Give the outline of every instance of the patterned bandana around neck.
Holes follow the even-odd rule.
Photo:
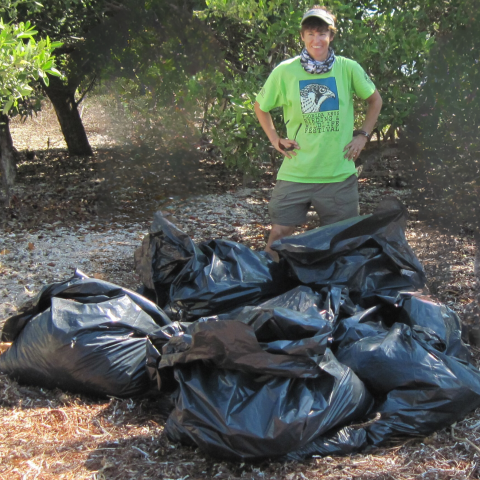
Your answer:
[[[326,61],[318,61],[314,60],[308,52],[306,48],[303,49],[300,56],[300,62],[305,71],[312,74],[320,74],[325,73],[331,70],[335,61],[335,55],[333,49],[329,47],[328,55]]]

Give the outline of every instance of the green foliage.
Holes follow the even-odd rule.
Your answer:
[[[225,61],[221,71],[222,77],[217,83],[213,101],[207,115],[206,124],[215,144],[220,150],[227,166],[236,167],[246,172],[257,173],[262,164],[271,162],[276,156],[260,126],[253,110],[256,95],[272,70],[280,62],[299,53],[299,22],[308,3],[303,1],[294,2],[278,0],[266,2],[260,1],[234,2],[226,2],[222,0],[210,0],[207,4],[208,8],[200,16],[212,29],[224,53]],[[271,112],[275,123],[280,130],[283,124],[280,108]]]
[[[377,126],[381,130],[387,126],[400,127],[416,103],[415,90],[423,75],[423,67],[425,56],[432,43],[432,35],[426,30],[428,23],[424,17],[425,9],[415,9],[414,2],[403,2],[401,7],[394,7],[391,2],[377,2],[363,1],[351,8],[352,4],[337,2],[336,10],[339,15],[338,27],[339,31],[335,49],[337,53],[352,58],[360,63],[372,78],[382,96],[383,102],[382,112]]]
[[[159,0],[153,0],[144,4],[142,9],[132,7],[129,11],[127,28],[123,30],[126,41],[112,48],[108,64],[101,72],[101,90],[114,108],[122,140],[132,145],[164,153],[180,148],[193,150],[193,144],[197,144],[203,129],[202,122],[206,105],[210,103],[217,84],[223,78],[218,69],[221,57],[219,46],[203,22],[193,15],[194,2],[185,2],[182,7]],[[118,18],[115,23],[118,29]]]
[[[34,0],[2,0],[2,4],[0,4],[0,14],[4,15],[8,15],[12,20],[16,20],[17,16],[17,6],[22,6],[20,7],[26,6],[33,11],[38,11],[43,7],[41,3]]]
[[[413,194],[420,208],[421,216],[449,230],[457,231],[460,226],[468,225],[474,229],[480,230],[480,32],[479,28],[480,14],[474,0],[464,0],[458,4],[457,20],[462,24],[453,31],[446,31],[439,36],[432,50],[425,69],[425,77],[418,92],[418,106],[408,120],[407,141],[410,148],[406,167],[412,174]]]
[[[13,20],[26,22],[30,21],[35,25],[41,37],[48,37],[55,41],[62,42],[64,46],[56,51],[58,67],[66,74],[65,81],[69,84],[78,85],[84,77],[89,75],[105,63],[111,47],[111,42],[117,40],[122,33],[120,28],[118,32],[105,26],[105,22],[115,15],[114,6],[122,6],[116,2],[107,2],[103,0],[54,0],[42,1],[40,6],[35,2],[30,0],[19,2],[11,16]],[[95,42],[95,48],[91,44]]]
[[[113,2],[102,0],[49,0],[41,10],[33,9],[31,4],[18,5],[16,9],[16,17],[22,19],[32,18],[39,32],[65,44],[56,52],[59,67],[65,74],[65,88],[80,97],[93,81],[103,83],[103,92],[108,86],[116,105],[123,104],[122,110],[132,120],[130,133],[139,138],[146,138],[143,129],[148,128],[150,138],[154,125],[162,125],[156,121],[168,111],[180,118],[182,112],[193,111],[193,116],[185,115],[183,122],[191,123],[198,110],[203,111],[204,83],[210,84],[208,70],[214,75],[215,57],[218,47],[208,43],[214,39],[206,33],[204,24],[192,16],[193,8],[205,7],[194,0],[188,0],[171,2],[167,0],[117,0]]]
[[[24,23],[20,22],[18,25],[6,24],[0,18],[0,101],[3,114],[7,114],[18,105],[19,100],[32,94],[33,90],[29,83],[42,77],[47,84],[48,78],[47,74],[61,76],[60,72],[55,68],[55,58],[51,53],[62,44],[50,41],[48,37],[37,42],[33,39],[37,32],[29,22]]]

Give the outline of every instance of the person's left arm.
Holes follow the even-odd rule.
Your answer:
[[[367,105],[367,110],[364,122],[363,123],[361,129],[370,135],[373,130],[378,118],[382,105],[382,99],[377,89],[375,91],[371,96],[366,99]],[[357,158],[361,151],[365,146],[368,140],[366,136],[360,134],[353,137],[352,141],[347,144],[344,149],[345,154],[345,158],[353,161]]]

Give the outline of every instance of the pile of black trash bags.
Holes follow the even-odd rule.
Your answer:
[[[314,455],[338,455],[362,452],[409,437],[424,437],[459,420],[480,405],[480,371],[470,364],[469,351],[461,339],[461,324],[455,312],[423,296],[426,275],[405,239],[403,210],[399,208],[358,217],[283,239],[273,244],[282,261],[275,263],[265,252],[255,252],[238,243],[221,239],[196,244],[158,212],[148,235],[134,257],[144,285],[144,296],[107,282],[90,278],[77,271],[72,279],[43,288],[32,307],[5,322],[2,340],[14,343],[0,358],[0,370],[24,383],[100,396],[128,397],[146,395],[172,398],[172,408],[165,427],[170,440],[196,446],[216,457],[242,461],[269,458],[301,460]]]

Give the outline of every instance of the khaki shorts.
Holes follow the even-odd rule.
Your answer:
[[[274,189],[269,204],[269,211],[272,223],[284,226],[292,226],[305,224],[308,210],[313,205],[320,219],[321,226],[330,224],[359,215],[359,200],[357,175],[352,175],[343,182],[331,183],[301,183],[278,180]]]

